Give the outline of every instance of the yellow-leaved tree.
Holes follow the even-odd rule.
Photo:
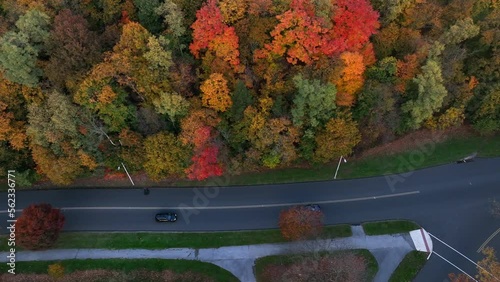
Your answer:
[[[333,118],[328,121],[324,129],[319,132],[316,136],[317,147],[314,153],[314,157],[315,161],[325,163],[341,156],[349,155],[354,147],[361,141],[361,136],[357,127],[357,123],[349,117],[345,118]]]
[[[204,106],[208,107],[220,112],[224,112],[232,106],[232,102],[226,80],[221,73],[212,73],[208,79],[204,81],[200,87],[202,94],[202,101]]]

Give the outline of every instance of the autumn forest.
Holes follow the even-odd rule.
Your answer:
[[[0,0],[0,178],[9,170],[19,171],[19,181],[27,184],[44,178],[58,185],[69,185],[77,178],[114,171],[124,162],[131,173],[145,172],[151,179],[181,178],[201,180],[216,176],[292,166],[296,164],[320,164],[391,141],[420,129],[442,130],[464,124],[471,125],[479,134],[493,134],[500,130],[500,3],[495,0],[81,0]]]

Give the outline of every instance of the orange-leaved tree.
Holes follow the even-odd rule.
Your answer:
[[[333,5],[318,5],[306,0],[291,0],[290,9],[276,17],[280,21],[271,33],[273,40],[270,44],[266,44],[262,49],[256,51],[254,56],[255,60],[277,56],[282,56],[286,54],[287,61],[292,64],[302,63],[309,64],[319,59],[322,54],[333,58],[344,51],[360,51],[369,41],[369,37],[379,29],[378,12],[374,11],[368,0],[339,0]]]
[[[232,102],[231,98],[229,94],[229,89],[226,80],[221,73],[214,73],[210,75],[209,79],[205,80],[200,87],[202,94],[202,99],[203,105],[213,109],[220,112],[224,112],[232,106]]]
[[[363,57],[361,54],[352,52],[344,52],[340,57],[342,60],[344,67],[340,75],[334,82],[336,84],[337,88],[336,102],[338,106],[352,106],[355,101],[355,94],[363,85],[364,80],[363,75],[365,70],[365,66],[363,62]]]
[[[302,206],[299,206],[284,210],[280,213],[279,220],[279,226],[283,237],[287,240],[299,240],[311,238],[320,234],[323,228],[323,213],[320,211],[314,211]]]
[[[395,88],[398,92],[405,93],[406,85],[411,79],[415,77],[418,71],[419,62],[416,54],[409,55],[405,55],[404,60],[397,60],[397,72],[398,82],[395,86]]]
[[[271,33],[273,40],[270,44],[266,44],[263,49],[257,50],[254,55],[255,59],[259,59],[268,58],[274,56],[282,56],[286,53],[286,58],[289,63],[294,64],[301,62],[309,64],[318,59],[320,54],[324,54],[324,48],[327,48],[327,37],[328,29],[325,21],[315,15],[314,6],[310,3],[304,0],[293,0],[290,4],[290,9],[276,17],[280,22]]]
[[[49,204],[32,204],[23,210],[21,216],[17,219],[16,226],[16,240],[18,244],[24,248],[32,250],[43,249],[49,248],[55,243],[64,224],[65,218],[59,209],[54,208]]]
[[[235,31],[234,27],[229,27],[224,29],[222,33],[214,38],[208,45],[209,50],[213,52],[216,58],[218,58],[230,64],[233,69],[238,72],[241,70],[239,56],[240,54],[238,49],[239,45],[239,39]]]

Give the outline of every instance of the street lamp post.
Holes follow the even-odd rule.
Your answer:
[[[348,162],[347,161],[342,155],[339,160],[337,168],[335,174],[334,179],[336,179],[339,168],[342,160],[343,160],[344,163]]]
[[[129,173],[128,172],[128,171],[122,161],[121,165],[124,169],[129,179],[133,186],[134,185],[135,185]],[[118,168],[119,171],[120,167],[120,165]]]

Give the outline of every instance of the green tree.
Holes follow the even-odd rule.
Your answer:
[[[15,24],[18,29],[20,33],[24,33],[29,39],[30,43],[34,46],[43,46],[46,42],[49,36],[50,21],[50,17],[46,14],[36,9],[33,9],[28,11],[17,20]]]
[[[410,127],[416,129],[420,128],[422,122],[432,117],[433,113],[437,111],[441,108],[444,99],[448,93],[443,84],[443,80],[441,72],[441,68],[438,62],[429,58],[426,63],[422,68],[422,73],[412,80],[418,85],[418,96],[415,100],[411,100],[405,103],[402,107],[403,112],[409,113],[410,117],[408,121]]]
[[[229,119],[233,122],[239,122],[243,117],[244,110],[250,105],[253,104],[253,97],[248,89],[245,85],[243,81],[239,80],[236,84],[235,89],[232,94],[232,105],[228,112]]]
[[[336,107],[336,88],[332,83],[323,84],[318,80],[311,80],[305,79],[302,75],[298,75],[293,78],[297,92],[293,101],[293,107],[291,111],[294,125],[301,126],[308,129],[320,126],[334,115]]]
[[[155,11],[160,5],[160,0],[133,0],[134,4],[137,9],[137,17],[142,26],[144,26],[149,31],[154,34],[161,32],[162,28],[162,23],[160,19],[157,15]]]
[[[179,6],[175,4],[172,0],[164,0],[164,2],[158,6],[155,10],[155,14],[162,16],[164,20],[164,23],[167,27],[167,32],[173,36],[174,38],[178,38],[184,35],[186,31],[186,28],[183,22],[183,17],[184,19],[183,13]]]
[[[466,18],[464,19],[460,19],[444,33],[441,37],[441,42],[445,44],[457,44],[462,42],[479,34],[480,30],[479,26],[474,24],[473,20],[470,18]]]
[[[32,144],[40,145],[46,148],[50,148],[57,153],[61,152],[60,144],[64,141],[71,141],[79,135],[77,128],[79,124],[77,117],[78,109],[73,105],[68,97],[57,91],[53,91],[48,94],[47,100],[43,104],[39,105],[33,103],[28,106],[28,122],[27,133],[30,138]]]
[[[5,78],[11,81],[28,86],[34,86],[38,84],[39,78],[42,74],[42,71],[36,65],[38,55],[39,51],[29,44],[29,40],[25,34],[11,32],[7,32],[0,40],[0,67],[4,72]]]
[[[104,123],[108,128],[110,132],[119,132],[124,128],[126,128],[135,121],[136,114],[135,107],[127,101],[128,93],[113,84],[113,70],[109,63],[102,63],[95,66],[87,78],[83,81],[74,97],[75,102],[87,108],[97,115]],[[104,69],[108,69],[104,74],[99,73]],[[109,82],[112,86],[108,85]]]
[[[387,24],[398,19],[398,18],[407,8],[411,7],[411,5],[415,3],[415,0],[370,0],[375,10],[379,11],[381,14],[381,19],[384,24]]]
[[[144,165],[147,174],[154,180],[158,180],[172,176],[180,176],[184,175],[184,170],[188,167],[191,148],[182,144],[177,137],[170,133],[161,132],[157,134],[147,137],[144,144],[146,153],[146,161]]]
[[[46,14],[35,9],[28,11],[17,20],[16,25],[18,32],[10,31],[4,34],[0,39],[0,70],[4,70],[4,77],[11,81],[31,87],[37,85],[42,73],[41,69],[37,67],[37,59],[44,46],[49,35],[49,29],[50,19]]]
[[[374,79],[378,81],[383,83],[394,82],[396,77],[397,69],[397,59],[393,57],[386,57],[379,61],[378,61],[376,65],[371,67],[367,69],[366,76],[369,78]]]
[[[168,42],[165,38],[161,36],[157,39],[154,35],[148,38],[147,48],[148,50],[144,53],[144,57],[148,62],[150,67],[158,70],[162,72],[168,72],[173,63],[171,51],[167,49]]]
[[[175,93],[164,93],[160,98],[153,101],[153,104],[157,113],[162,114],[166,114],[172,122],[175,122],[187,115],[189,106],[189,102],[182,96],[174,92]]]
[[[474,127],[479,131],[484,134],[490,134],[500,130],[500,84],[496,83],[492,89],[487,89],[489,91],[480,103],[480,106],[475,113],[474,118]]]

